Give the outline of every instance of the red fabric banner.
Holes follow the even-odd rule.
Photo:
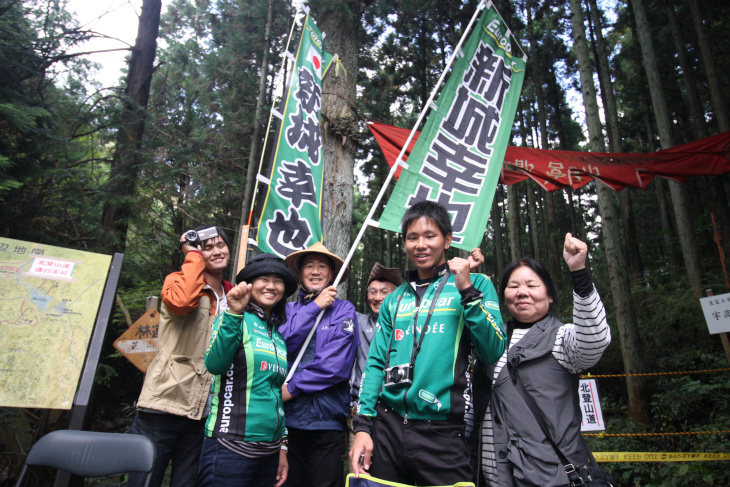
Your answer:
[[[629,186],[644,188],[657,176],[684,183],[693,176],[708,175],[720,175],[730,171],[730,131],[671,148],[650,153],[605,153],[544,150],[509,146],[506,152],[500,182],[509,185],[531,178],[548,192],[568,187],[577,189],[595,178],[617,191]],[[367,123],[379,144],[388,163],[392,167],[409,135],[411,130],[371,121]],[[420,133],[416,132],[403,157],[406,161]],[[400,172],[398,168],[396,180]]]

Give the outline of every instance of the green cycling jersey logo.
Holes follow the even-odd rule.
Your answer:
[[[418,394],[419,397],[427,402],[437,405],[437,409],[439,412],[442,405],[435,395],[423,389],[421,389]]]

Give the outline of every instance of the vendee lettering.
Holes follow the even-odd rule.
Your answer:
[[[428,326],[425,332],[427,334],[443,334],[445,331],[445,324],[441,323],[433,323]],[[416,329],[417,332],[420,336],[421,330],[424,328],[421,326],[417,326]],[[408,328],[406,331],[406,335],[410,335],[412,328]]]

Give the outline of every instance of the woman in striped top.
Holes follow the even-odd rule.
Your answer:
[[[481,426],[481,465],[478,485],[499,486],[568,486],[568,480],[557,454],[519,392],[506,366],[508,360],[519,379],[538,405],[553,439],[566,457],[576,465],[591,464],[592,456],[580,434],[581,418],[578,394],[578,374],[597,363],[610,342],[611,336],[603,305],[586,268],[587,245],[568,233],[565,239],[563,257],[570,270],[573,284],[574,314],[572,324],[562,324],[551,315],[550,309],[556,298],[555,287],[544,265],[530,257],[512,262],[502,275],[500,296],[513,319],[507,325],[509,346],[498,362],[485,367],[491,395]]]

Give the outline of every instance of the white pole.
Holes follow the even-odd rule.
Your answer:
[[[391,168],[388,175],[346,257],[344,263],[333,284],[334,286],[338,285],[352,257],[368,226],[375,226],[372,217],[397,169],[401,166],[407,167],[402,158],[424,116],[433,103],[435,97],[449,69],[452,65],[466,38],[467,33],[470,33],[479,13],[492,1],[482,0],[475,12],[457,45],[454,49],[445,68],[433,89],[429,98],[422,110],[419,117],[401,150],[395,163]],[[316,321],[305,340],[298,355],[289,370],[285,383],[288,383],[296,370],[307,347],[311,340],[324,313],[324,308],[318,315]]]
[[[274,82],[274,87],[280,80],[283,84],[285,90],[286,88],[286,84],[285,80],[282,80],[285,66],[288,60],[288,56],[287,55],[291,42],[295,28],[297,24],[297,18],[300,14],[299,12],[294,14],[294,19],[290,31],[284,53],[283,60]],[[282,98],[275,98],[272,101],[272,108],[270,111],[266,129],[264,142],[262,147],[259,166],[257,171],[257,175],[261,173],[270,131],[273,117],[273,111],[277,102]],[[252,218],[258,190],[259,182],[259,178],[254,178],[254,188],[252,192],[252,198],[249,208],[248,225],[252,225]]]

